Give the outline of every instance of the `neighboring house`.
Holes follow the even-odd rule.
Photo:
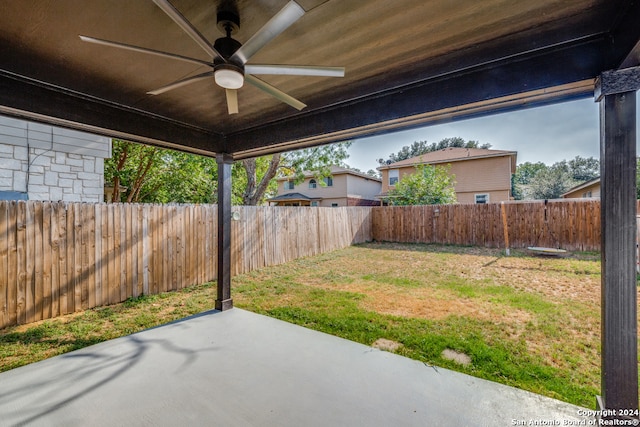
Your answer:
[[[506,201],[511,200],[511,178],[516,168],[517,152],[513,151],[494,150],[470,148],[455,148],[454,147],[423,154],[423,155],[378,167],[382,177],[382,192],[378,197],[384,201],[388,193],[403,176],[414,173],[417,165],[428,164],[436,166],[442,166],[451,165],[450,173],[455,175],[455,190],[458,203],[484,203]]]
[[[341,167],[331,166],[332,176],[324,179],[322,183],[311,174],[306,172],[304,182],[297,184],[290,178],[278,178],[278,189],[277,196],[268,200],[270,205],[283,206],[315,206],[326,207],[349,206],[372,206],[381,204],[375,198],[381,189],[381,183],[379,179]]]
[[[9,200],[33,200],[102,202],[104,190],[104,159],[111,156],[111,139],[86,133],[0,116],[0,199]]]
[[[600,177],[592,179],[570,189],[565,193],[560,196],[563,198],[600,198]]]

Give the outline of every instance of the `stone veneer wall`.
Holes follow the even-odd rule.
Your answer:
[[[104,189],[104,158],[111,156],[111,142],[108,138],[0,116],[0,192],[26,193],[29,200],[71,201],[88,202],[102,202]]]

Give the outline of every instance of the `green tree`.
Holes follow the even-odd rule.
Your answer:
[[[515,200],[531,199],[530,183],[533,178],[540,172],[548,169],[548,166],[541,162],[532,163],[530,162],[526,162],[516,166],[516,171],[512,176],[512,194]]]
[[[114,140],[111,159],[105,160],[105,181],[116,188],[112,201],[123,202],[168,203],[215,203],[217,199],[217,166],[215,158],[153,147],[122,140]],[[299,182],[303,180],[305,171],[312,171],[320,180],[331,175],[330,165],[341,165],[348,156],[347,150],[351,141],[243,160],[235,163],[232,168],[232,204],[256,205],[263,203],[266,198],[275,195],[277,187],[276,175],[289,176]],[[122,193],[118,190],[122,187],[126,188]]]
[[[517,166],[516,171],[514,175],[514,182],[517,184],[526,185],[530,183],[531,179],[535,177],[539,172],[548,168],[548,166],[541,162],[532,163],[530,162],[526,162]]]
[[[558,197],[572,187],[581,183],[598,177],[600,173],[599,160],[592,157],[586,158],[577,155],[574,159],[568,161],[564,160],[555,163],[550,167],[541,162],[532,163],[528,161],[517,166],[516,171],[512,178],[512,194],[516,200],[529,199],[549,199]]]
[[[157,152],[157,148],[132,143],[127,141],[114,139],[112,143],[112,157],[106,160],[104,165],[105,183],[114,187],[111,202],[132,201],[140,194],[142,184],[152,167],[157,167],[158,163],[156,156]],[[122,194],[122,190],[130,192],[127,194]]]
[[[403,146],[401,150],[396,153],[391,153],[387,161],[392,163],[419,156],[426,153],[452,147],[489,149],[492,145],[487,143],[480,145],[478,141],[471,140],[467,141],[459,137],[453,137],[449,138],[445,138],[437,143],[429,143],[426,141],[415,141],[409,146]],[[384,163],[385,159],[379,159],[379,163]]]
[[[414,173],[405,175],[388,194],[388,200],[391,205],[416,205],[447,204],[456,203],[456,196],[454,188],[455,182],[455,177],[450,174],[450,166],[435,166],[426,164],[416,166],[416,172]]]
[[[574,180],[570,169],[566,161],[556,163],[550,167],[539,172],[530,180],[529,189],[531,198],[536,199],[554,199],[559,197],[568,190],[580,182]]]
[[[171,202],[186,203],[210,203],[215,200],[216,190],[217,170],[215,159],[139,144],[124,140],[114,139],[112,149],[112,158],[105,161],[105,183],[115,186],[111,202],[146,203],[167,203]]]
[[[304,181],[304,172],[312,172],[321,184],[324,178],[331,176],[331,165],[344,166],[344,162],[349,156],[347,150],[353,142],[347,141],[283,153],[279,153],[269,156],[242,160],[241,165],[244,170],[246,183],[242,192],[242,203],[246,205],[255,205],[263,203],[267,196],[275,194],[276,186],[275,177],[280,176],[288,176],[297,183]]]
[[[600,176],[600,164],[599,160],[592,157],[584,158],[580,156],[577,156],[568,162],[568,166],[573,179],[579,182],[586,182]]]
[[[352,167],[347,165],[346,168],[358,173],[369,176],[374,178],[381,179],[381,172],[373,169],[370,169],[365,172],[359,169],[360,168]]]
[[[164,202],[183,203],[214,203],[217,199],[217,164],[214,158],[188,153],[167,150],[169,155],[165,158],[165,167],[161,176],[164,183],[157,191],[156,197]]]

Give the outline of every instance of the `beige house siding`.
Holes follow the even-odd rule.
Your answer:
[[[600,180],[590,185],[566,193],[561,197],[566,198],[600,198]]]
[[[368,179],[345,174],[346,180],[346,193],[348,197],[363,198],[374,200],[379,193],[381,188],[379,180],[373,179]]]
[[[455,175],[456,184],[455,187],[456,192],[464,193],[469,192],[483,192],[503,190],[509,191],[511,184],[511,175],[510,158],[506,157],[495,157],[489,158],[451,163],[451,173]]]
[[[491,203],[503,201],[508,201],[510,196],[510,191],[506,190],[499,190],[495,191],[485,191],[463,192],[456,192],[457,202],[463,204],[472,204],[476,203],[476,195],[487,194],[489,195],[487,203]]]
[[[512,166],[513,161],[510,155],[481,158],[471,158],[467,160],[460,160],[435,164],[434,166],[445,166],[450,165],[450,173],[455,176],[455,192],[459,203],[475,203],[475,194],[489,194],[489,202],[509,201],[510,197]],[[382,181],[382,193],[384,194],[394,187],[389,185],[389,171],[394,169],[398,170],[399,180],[409,174],[415,173],[415,166],[408,165],[396,168],[390,167],[381,169]]]
[[[332,198],[322,199],[319,204],[320,207],[331,207],[335,205],[335,206],[342,207],[347,206],[347,199],[346,197],[343,197],[339,198]]]
[[[316,183],[316,188],[314,189],[309,187],[309,184],[312,178],[306,178],[303,182],[294,185],[294,190],[285,190],[284,185],[285,181],[280,181],[278,184],[278,194],[301,193],[309,197],[316,198],[339,198],[343,197],[346,198],[346,193],[345,189],[347,186],[347,180],[345,175],[337,175],[333,177],[333,186],[322,186],[321,182],[322,180],[315,179]]]
[[[323,180],[310,177],[305,178],[303,182],[294,185],[294,189],[285,189],[285,185],[286,179],[278,179],[278,196],[294,193],[299,193],[313,199],[319,199],[317,202],[319,207],[372,205],[380,203],[374,197],[380,193],[381,186],[379,180],[354,174],[341,168],[337,168],[333,171],[332,182],[332,186],[327,186],[321,183]],[[310,188],[309,184],[313,178],[316,182],[316,188]]]

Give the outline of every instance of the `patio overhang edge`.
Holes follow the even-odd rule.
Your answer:
[[[146,112],[93,97],[64,88],[14,74],[0,69],[0,113],[16,117],[121,139],[209,156],[213,156],[223,150],[225,139],[223,135]]]
[[[350,129],[338,130],[321,135],[297,139],[264,147],[235,152],[234,159],[242,159],[279,152],[348,140],[373,136],[425,126],[478,117],[525,108],[530,108],[562,102],[588,98],[593,95],[595,79],[588,79],[581,81],[556,87],[511,95],[484,101],[475,102],[460,106],[443,108],[438,110],[366,125]]]
[[[611,53],[619,47],[606,35],[602,34],[565,46],[553,46],[545,50],[532,52],[498,61],[441,75],[426,76],[420,81],[277,121],[227,134],[227,145],[235,148],[234,157],[238,159],[361,137],[378,135],[394,131],[536,106],[589,97],[593,95],[593,83],[603,70],[612,68],[611,64],[619,64],[619,52]],[[566,58],[582,57],[582,60],[568,63]]]

